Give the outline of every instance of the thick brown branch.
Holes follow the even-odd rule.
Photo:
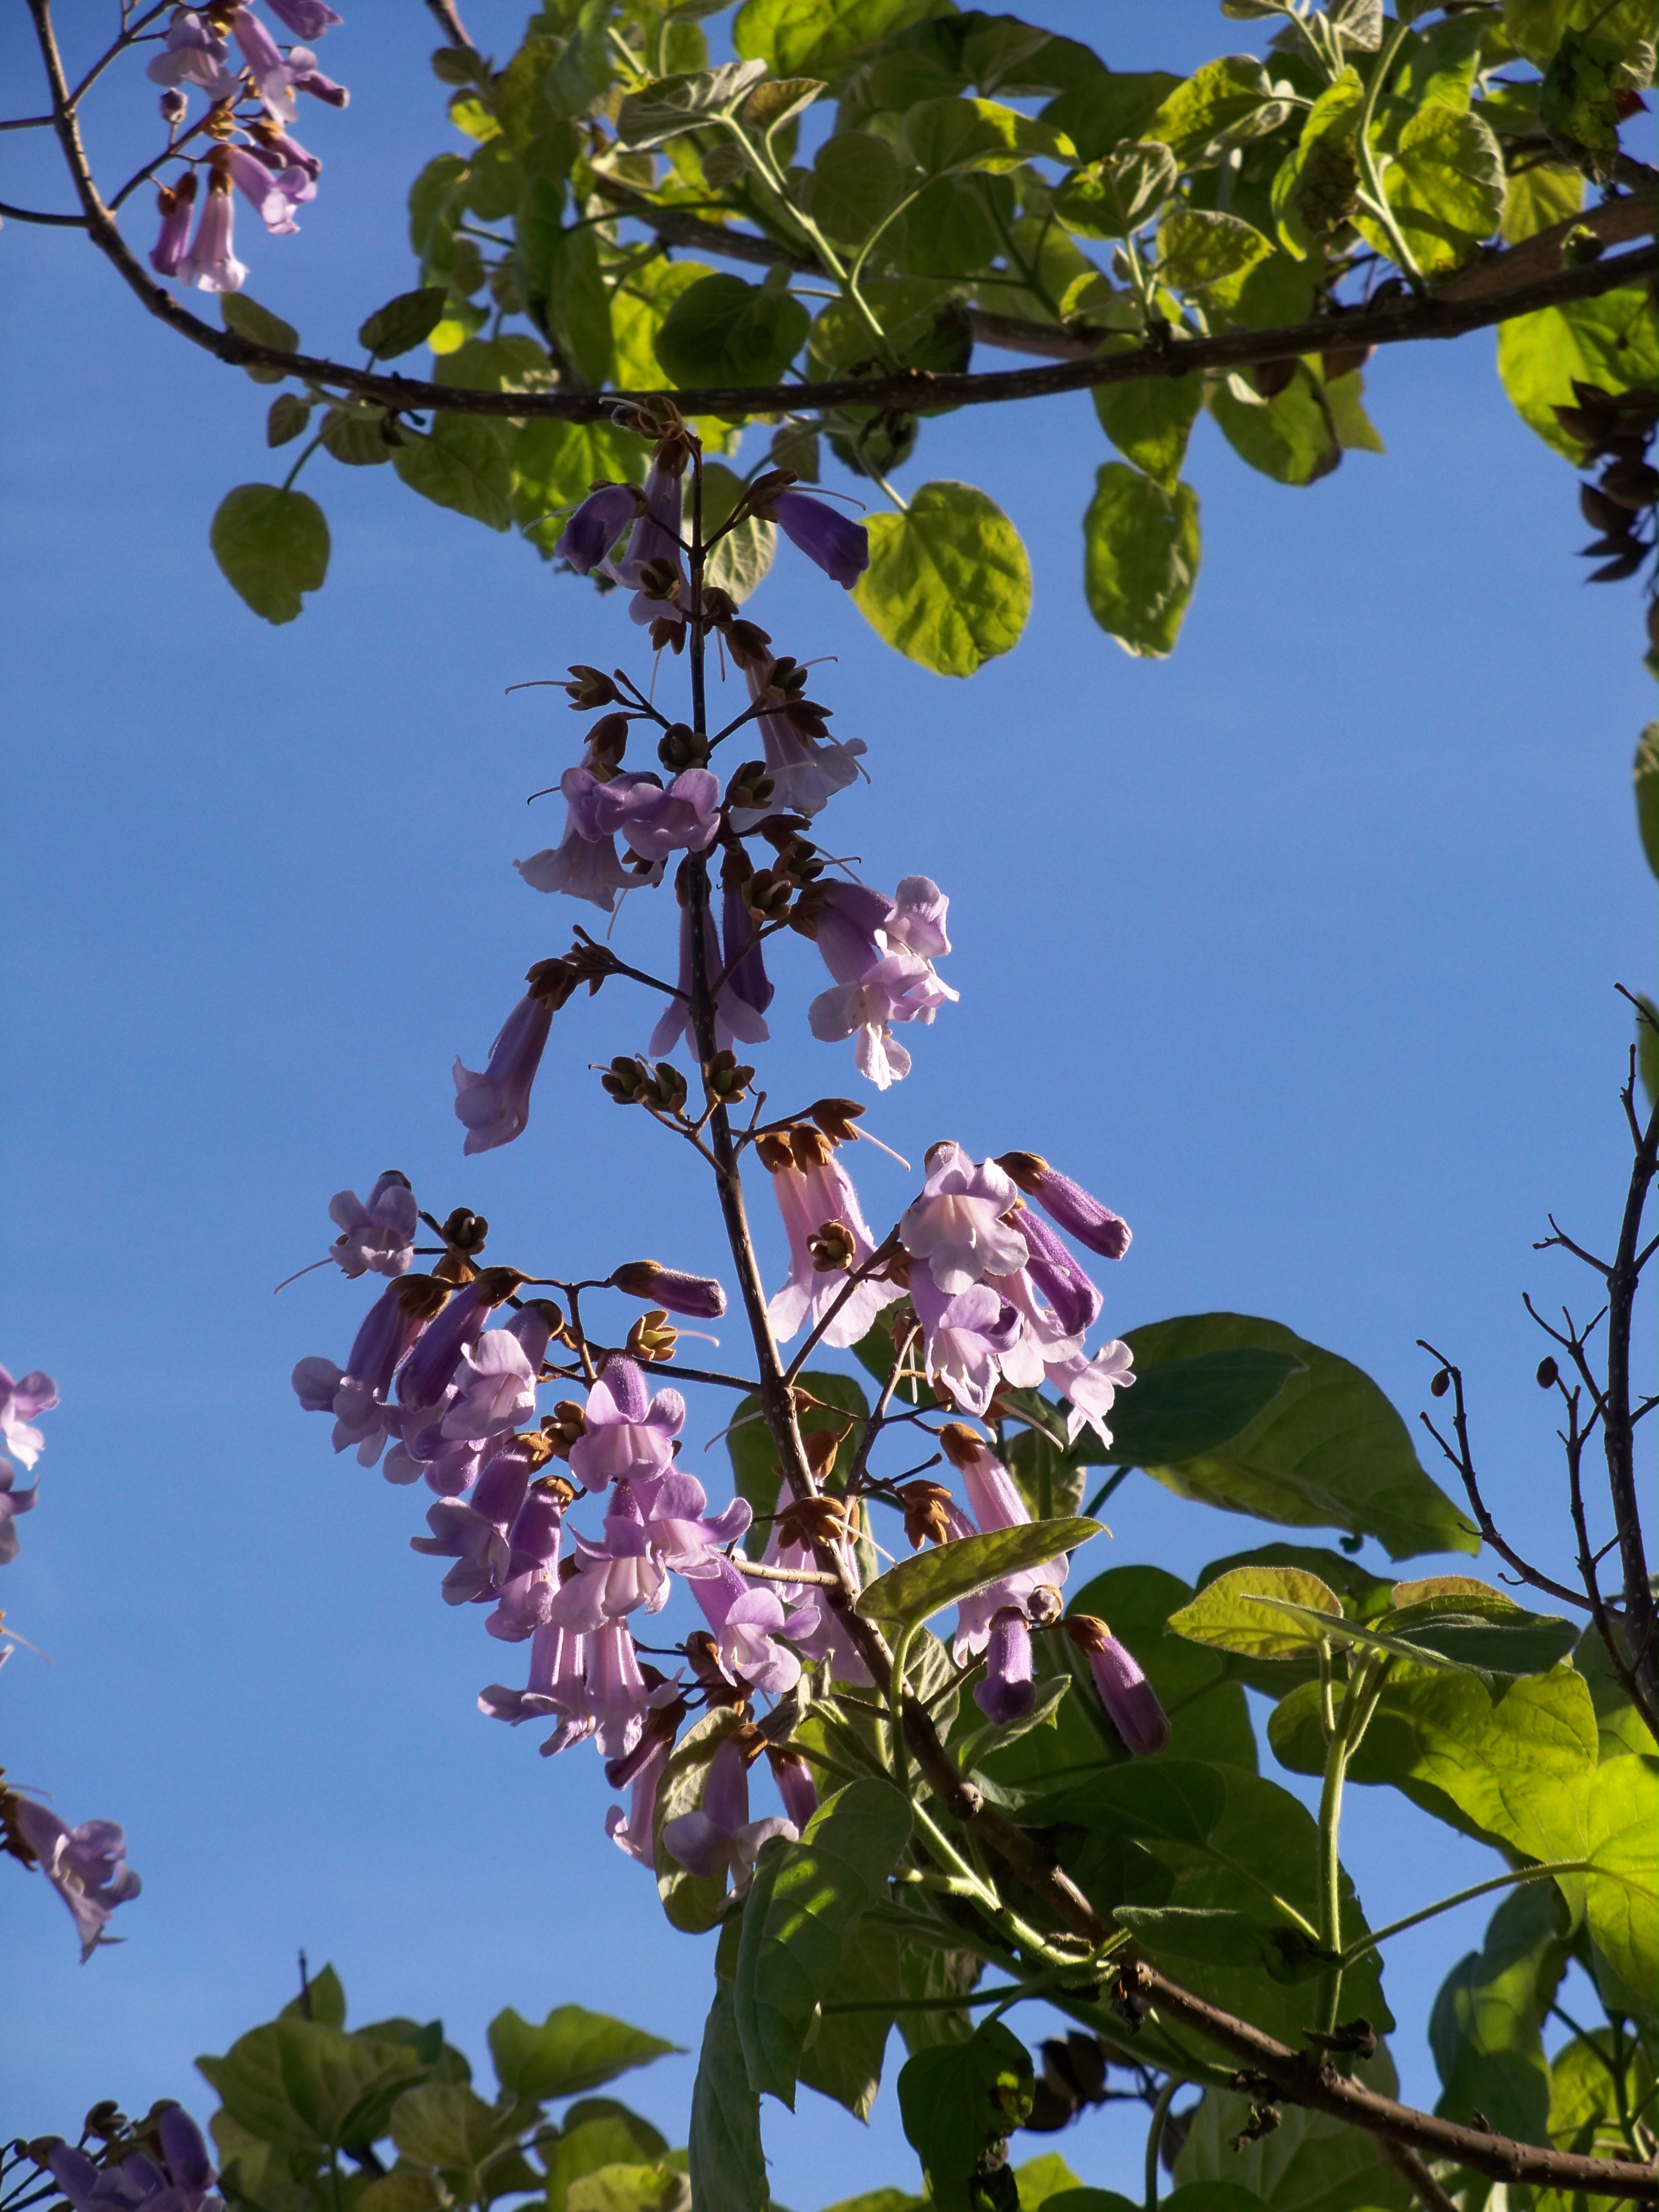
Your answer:
[[[1659,1103],[1656,1103],[1636,1149],[1615,1261],[1608,1273],[1608,1330],[1606,1383],[1601,1411],[1610,1494],[1624,1573],[1626,1629],[1630,1664],[1641,1689],[1644,1718],[1652,1716],[1659,1698],[1659,1622],[1649,1579],[1634,1470],[1634,1425],[1631,1408],[1630,1351],[1632,1310],[1640,1277],[1638,1253],[1644,1213],[1659,1159]]]
[[[1630,2161],[1599,2160],[1518,2142],[1478,2128],[1466,2127],[1388,2099],[1342,2075],[1327,2059],[1289,2049],[1253,2026],[1199,1999],[1142,1962],[1127,1968],[1123,1978],[1160,2014],[1179,2020],[1240,2059],[1286,2101],[1318,2111],[1431,2156],[1443,2157],[1494,2179],[1652,2203],[1659,2199],[1659,2169]]]

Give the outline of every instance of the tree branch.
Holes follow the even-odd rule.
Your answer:
[[[1659,1161],[1659,1102],[1656,1102],[1635,1152],[1617,1251],[1608,1275],[1608,1331],[1602,1424],[1610,1493],[1625,1581],[1625,1623],[1631,1667],[1642,1690],[1644,1717],[1652,1715],[1659,1700],[1659,1623],[1647,1569],[1634,1472],[1634,1441],[1630,1388],[1630,1346],[1632,1310],[1640,1277],[1637,1252],[1644,1209]],[[1632,1112],[1633,1074],[1625,1100],[1627,1115]]]
[[[88,226],[86,216],[37,211],[0,201],[0,218],[6,218],[35,225],[84,228]]]

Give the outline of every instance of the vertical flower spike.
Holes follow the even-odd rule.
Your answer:
[[[1087,1658],[1096,1690],[1115,1728],[1132,1754],[1146,1755],[1164,1750],[1170,1737],[1170,1723],[1157,1696],[1131,1652],[1111,1633],[1106,1623],[1093,1616],[1075,1614],[1060,1623],[1066,1637]]]

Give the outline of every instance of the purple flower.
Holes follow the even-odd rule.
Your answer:
[[[70,1829],[49,1808],[28,1799],[12,1796],[8,1809],[10,1819],[73,1916],[81,1938],[82,1963],[102,1943],[114,1940],[104,1933],[114,1908],[139,1893],[141,1884],[137,1874],[125,1865],[126,1844],[124,1828],[108,1820],[92,1820]]]
[[[678,580],[682,599],[686,586],[681,547],[682,477],[677,469],[653,461],[636,503],[639,510],[625,555],[612,572],[617,580],[635,593],[629,607],[630,620],[642,628],[661,618],[680,623],[684,618],[678,606],[666,598],[647,596],[641,587],[642,574],[648,563],[665,563]]]
[[[994,1613],[989,1626],[986,1673],[973,1692],[975,1701],[993,1724],[1005,1726],[1030,1712],[1035,1698],[1032,1652],[1029,1623],[1022,1607],[1003,1605]]]
[[[629,848],[643,860],[657,863],[676,850],[705,852],[718,833],[720,818],[720,785],[717,777],[707,769],[694,768],[682,771],[665,790],[656,787],[653,779],[639,777],[631,792],[625,832]]]
[[[741,1540],[752,1522],[752,1509],[742,1497],[735,1498],[716,1516],[708,1515],[707,1492],[696,1477],[675,1467],[665,1474],[641,1486],[647,1501],[647,1540],[653,1557],[673,1571],[694,1578],[720,1574],[721,1569],[719,1551]]]
[[[595,1725],[600,1750],[607,1759],[621,1759],[639,1742],[649,1713],[678,1698],[677,1684],[659,1681],[653,1686],[647,1685],[625,1621],[611,1621],[587,1641],[586,1701]]]
[[[810,1770],[801,1754],[792,1747],[768,1744],[767,1755],[790,1824],[799,1832],[804,1831],[818,1808],[817,1792]]]
[[[215,103],[230,98],[238,89],[239,77],[228,65],[228,50],[224,38],[210,28],[197,12],[181,8],[171,18],[162,52],[149,63],[146,73],[151,82],[170,88],[190,83],[204,92]]]
[[[725,968],[729,992],[753,1009],[757,1016],[763,1016],[775,994],[775,987],[767,975],[757,922],[746,901],[744,886],[746,878],[726,878],[723,872],[721,925]]]
[[[623,1478],[614,1484],[601,1544],[575,1534],[579,1572],[565,1582],[550,1603],[547,1618],[559,1626],[589,1635],[641,1608],[652,1614],[661,1610],[670,1594],[670,1575],[653,1550],[646,1515],[631,1482]]]
[[[647,878],[625,868],[617,854],[614,833],[623,809],[621,803],[636,779],[615,777],[623,792],[615,794],[585,767],[567,769],[560,782],[568,803],[566,828],[560,844],[513,864],[530,887],[546,893],[562,892],[593,904],[606,913],[614,912],[617,893],[636,886]]]
[[[1021,1206],[1012,1224],[1025,1243],[1029,1257],[1024,1273],[1050,1305],[1060,1329],[1067,1337],[1080,1337],[1097,1320],[1104,1303],[1101,1291],[1053,1231],[1026,1207]]]
[[[912,1257],[927,1261],[939,1291],[950,1295],[963,1291],[988,1274],[1006,1276],[1024,1268],[1029,1255],[1024,1237],[1001,1218],[1017,1196],[1010,1177],[993,1160],[976,1165],[959,1145],[947,1140],[931,1147],[926,1158],[928,1171],[922,1195],[907,1209],[899,1224],[901,1239]]]
[[[1070,1562],[1062,1555],[1011,1575],[961,1601],[952,1648],[958,1662],[988,1646],[998,1613],[1004,1608],[1018,1607],[1023,1619],[1031,1612],[1034,1597],[1041,1616],[1051,1618],[1058,1609],[1058,1589],[1066,1578]],[[1027,1525],[1031,1517],[1010,1474],[983,1440],[963,1423],[947,1423],[939,1433],[948,1459],[962,1475],[968,1498],[969,1532]],[[1004,1654],[1012,1664],[1018,1654],[1006,1645]]]
[[[469,1352],[483,1328],[489,1304],[479,1283],[475,1280],[456,1291],[426,1328],[398,1380],[398,1399],[411,1419],[432,1419],[447,1402],[456,1368],[464,1354]]]
[[[260,118],[247,126],[252,135],[252,153],[280,178],[281,188],[291,197],[302,200],[314,198],[314,186],[324,165],[321,160],[267,118]],[[289,172],[301,172],[313,189],[301,191],[289,179]]]
[[[666,1822],[662,1832],[663,1844],[672,1858],[695,1875],[732,1872],[734,1893],[741,1895],[750,1885],[760,1846],[775,1835],[797,1841],[799,1832],[791,1822],[775,1816],[757,1821],[749,1820],[749,1790],[744,1745],[736,1731],[724,1740],[710,1760],[702,1808]]]
[[[0,1450],[20,1462],[26,1470],[33,1468],[44,1447],[44,1438],[32,1423],[37,1415],[56,1409],[60,1402],[55,1381],[42,1371],[33,1370],[16,1382],[3,1367],[0,1367]]]
[[[714,1632],[718,1663],[726,1680],[770,1695],[781,1695],[794,1686],[800,1676],[800,1662],[794,1653],[773,1639],[786,1628],[786,1610],[775,1589],[748,1582],[729,1560],[715,1559],[709,1572],[691,1583],[692,1592]]]
[[[1079,1352],[1063,1359],[1045,1361],[1045,1376],[1070,1401],[1073,1410],[1068,1418],[1068,1439],[1074,1438],[1085,1425],[1092,1428],[1103,1443],[1111,1444],[1111,1432],[1104,1425],[1104,1415],[1109,1411],[1118,1390],[1133,1385],[1131,1349],[1121,1340],[1113,1340],[1090,1361]]]
[[[304,47],[295,46],[291,51],[289,59],[293,71],[292,82],[294,90],[305,93],[337,109],[344,109],[349,103],[349,90],[321,73],[315,66],[315,56]]]
[[[816,940],[837,986],[814,999],[808,1009],[809,1027],[820,1042],[838,1042],[858,1033],[854,1061],[860,1073],[883,1090],[909,1073],[910,1054],[892,1039],[892,1025],[916,1020],[930,1024],[939,1006],[960,996],[937,976],[929,957],[908,947],[911,930],[949,950],[941,923],[948,902],[928,878],[910,877],[899,884],[899,898],[890,901],[863,886],[834,884],[826,887],[827,905],[816,923]]]
[[[603,1492],[612,1480],[662,1475],[672,1464],[672,1445],[686,1419],[685,1400],[678,1391],[669,1388],[652,1396],[641,1366],[625,1356],[611,1355],[589,1393],[586,1407],[586,1431],[572,1447],[569,1462],[572,1475],[591,1492]]]
[[[931,1267],[918,1262],[909,1271],[910,1296],[924,1332],[924,1362],[927,1378],[946,1391],[957,1407],[982,1418],[1000,1380],[1012,1380],[1007,1369],[1023,1372],[1018,1358],[1026,1341],[1026,1322],[1016,1305],[1001,1295],[1002,1285],[981,1281],[952,1295],[939,1289]],[[1042,1379],[1040,1363],[1024,1378],[1026,1388]]]
[[[453,1071],[457,1092],[454,1111],[468,1132],[463,1152],[469,1156],[513,1141],[527,1125],[531,1091],[550,1030],[554,1007],[546,996],[526,995],[510,1013],[492,1046],[487,1070],[481,1073],[468,1069],[458,1056]]]
[[[485,1623],[488,1632],[503,1641],[523,1641],[550,1623],[557,1583],[562,1516],[558,1500],[545,1490],[531,1489],[515,1516],[507,1536],[508,1555],[500,1589],[500,1601]]]
[[[555,558],[565,560],[584,577],[599,566],[640,511],[640,499],[633,485],[611,483],[599,487],[571,514],[554,549]]]
[[[586,1640],[550,1624],[537,1628],[532,1638],[528,1685],[523,1692],[491,1684],[478,1696],[478,1707],[484,1714],[516,1726],[529,1719],[558,1716],[558,1725],[541,1747],[542,1755],[552,1755],[592,1735],[596,1723],[587,1703],[585,1668]]]
[[[510,1550],[504,1529],[492,1520],[456,1500],[445,1498],[428,1510],[427,1516],[430,1536],[410,1538],[410,1547],[428,1556],[454,1559],[458,1563],[446,1573],[440,1590],[445,1602],[453,1606],[495,1600],[507,1578]]]
[[[702,1278],[667,1267],[650,1259],[619,1267],[609,1279],[611,1286],[629,1296],[690,1318],[720,1318],[726,1311],[726,1297],[722,1285],[714,1279]]]
[[[386,1405],[393,1372],[422,1325],[406,1310],[397,1285],[391,1284],[368,1311],[360,1327],[343,1370],[322,1357],[301,1359],[292,1372],[291,1383],[305,1411],[333,1413],[337,1418],[332,1443],[336,1452],[356,1447],[361,1465],[373,1465],[398,1423]]]
[[[296,112],[292,91],[302,49],[296,49],[293,63],[285,58],[264,23],[245,5],[230,16],[229,28],[235,38],[258,94],[269,113],[281,122],[293,122]]]
[[[1128,1224],[1073,1182],[1054,1170],[1042,1156],[1027,1152],[1012,1152],[1000,1156],[998,1163],[1025,1195],[1033,1198],[1060,1228],[1097,1255],[1113,1260],[1122,1258],[1133,1238]]]
[[[781,712],[766,712],[757,718],[763,741],[763,759],[775,788],[766,806],[732,810],[733,826],[745,831],[771,813],[782,812],[815,816],[836,793],[854,782],[860,772],[856,759],[867,750],[862,739],[840,741],[804,738]],[[767,693],[775,661],[745,660],[744,672],[751,702],[758,702]]]
[[[293,199],[283,191],[269,169],[251,150],[236,144],[223,148],[224,161],[232,182],[243,192],[273,234],[295,234],[299,228],[292,215]],[[301,171],[300,181],[308,185],[311,180]]]
[[[672,1051],[690,1027],[690,996],[694,985],[692,933],[690,904],[683,899],[679,909],[678,995],[670,1000],[653,1029],[647,1044],[653,1055],[662,1056]],[[728,1049],[735,1041],[747,1044],[766,1041],[770,1034],[763,1017],[734,988],[733,979],[728,976],[719,989],[715,1009],[715,1038],[717,1048]],[[704,908],[703,917],[705,973],[711,982],[722,975],[722,963],[712,915]]]
[[[343,18],[322,0],[266,0],[270,10],[295,39],[309,42],[324,35],[327,30],[342,23]]]
[[[215,2177],[201,2134],[187,2114],[177,2105],[163,2107],[155,2118],[166,2171],[143,2153],[133,2153],[112,2166],[100,2167],[80,2148],[58,2142],[50,2153],[48,2162],[55,2181],[76,2212],[222,2212],[222,2199],[209,2192]]]
[[[368,1271],[392,1279],[406,1273],[413,1260],[413,1241],[418,1227],[418,1207],[407,1178],[394,1170],[379,1176],[365,1203],[352,1191],[337,1192],[329,1203],[329,1215],[342,1232],[329,1252],[349,1279],[355,1279]]]
[[[206,291],[222,294],[240,291],[246,281],[248,270],[233,255],[234,205],[230,179],[223,169],[216,167],[210,172],[208,191],[193,242],[179,263],[178,273],[183,281]]]
[[[787,1342],[807,1322],[816,1326],[846,1286],[846,1272],[817,1268],[811,1242],[828,1224],[838,1223],[851,1234],[854,1269],[871,1259],[876,1248],[849,1176],[831,1151],[821,1164],[803,1170],[790,1162],[773,1170],[772,1181],[789,1243],[790,1271],[787,1282],[769,1303],[769,1319],[776,1339]],[[833,1348],[847,1348],[866,1336],[878,1313],[902,1295],[896,1285],[878,1279],[867,1279],[857,1287],[826,1331],[823,1342]]]
[[[775,495],[768,503],[777,523],[792,543],[844,589],[851,589],[869,564],[867,530],[825,502],[788,489]]]
[[[172,277],[177,274],[186,250],[197,191],[196,173],[188,171],[173,185],[161,187],[157,195],[157,207],[162,219],[157,242],[149,253],[150,264],[160,276]]]
[[[643,1741],[629,1757],[630,1764],[626,1778],[608,1776],[615,1788],[632,1783],[629,1809],[615,1805],[609,1809],[605,1821],[606,1833],[617,1846],[647,1869],[654,1869],[654,1822],[657,1792],[672,1749],[672,1735]]]
[[[538,1301],[520,1310],[506,1328],[483,1334],[470,1354],[464,1354],[455,1375],[457,1395],[442,1416],[441,1429],[445,1439],[484,1440],[534,1418],[537,1380],[550,1336],[550,1316],[545,1305]]]
[[[1111,1722],[1132,1754],[1146,1755],[1164,1750],[1170,1737],[1170,1723],[1138,1662],[1103,1620],[1090,1615],[1072,1615],[1061,1624],[1066,1637],[1086,1656],[1096,1689]]]

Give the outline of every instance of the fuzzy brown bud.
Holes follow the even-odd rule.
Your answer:
[[[804,1173],[827,1164],[832,1156],[833,1146],[823,1132],[805,1123],[794,1123],[788,1132],[790,1146],[794,1165]]]
[[[814,1428],[803,1435],[803,1446],[809,1468],[816,1480],[825,1480],[833,1468],[842,1443],[851,1431],[851,1421],[839,1418],[829,1425]]]
[[[738,618],[723,626],[723,633],[728,650],[739,668],[766,665],[771,659],[769,635],[750,620]]]
[[[568,1459],[572,1447],[588,1431],[585,1411],[580,1404],[573,1401],[557,1401],[551,1415],[543,1417],[540,1428],[548,1439],[552,1454],[562,1459]]]
[[[491,1267],[478,1271],[473,1279],[481,1304],[492,1307],[503,1304],[530,1279],[517,1269],[508,1267]]]
[[[708,1630],[697,1630],[686,1636],[684,1647],[688,1662],[705,1695],[705,1704],[711,1709],[746,1707],[747,1691],[729,1680],[720,1666],[714,1638]]]
[[[589,711],[617,703],[620,696],[613,679],[597,668],[586,664],[571,664],[569,670],[571,680],[562,686],[568,693],[573,711]]]
[[[925,1540],[942,1545],[951,1538],[947,1510],[953,1502],[950,1490],[936,1483],[919,1480],[902,1487],[897,1492],[902,1509],[905,1534],[914,1549],[919,1549]]]
[[[474,1258],[484,1249],[489,1226],[488,1219],[463,1208],[455,1208],[443,1222],[441,1232],[447,1247]]]
[[[818,1100],[806,1109],[807,1115],[834,1144],[849,1141],[856,1136],[854,1123],[866,1110],[862,1104],[848,1099],[831,1097]]]
[[[1449,1369],[1443,1367],[1432,1376],[1430,1387],[1431,1394],[1437,1398],[1444,1396],[1450,1387],[1450,1373]]]
[[[945,1425],[937,1434],[947,1460],[960,1470],[978,1463],[988,1449],[985,1442],[977,1433],[964,1424],[951,1422]]]
[[[784,717],[796,734],[807,738],[823,738],[828,737],[828,721],[833,711],[819,702],[801,697],[789,699],[781,710]]]
[[[744,883],[744,896],[750,913],[762,924],[786,917],[792,898],[799,887],[795,878],[781,868],[768,868],[752,872]]]
[[[856,1240],[851,1230],[838,1219],[823,1224],[808,1239],[808,1248],[816,1270],[823,1273],[844,1272],[851,1268],[857,1252]]]
[[[763,1132],[755,1140],[756,1151],[762,1164],[772,1174],[779,1174],[792,1167],[793,1163],[788,1132],[781,1130]]]
[[[705,765],[711,753],[708,738],[694,732],[687,723],[675,722],[665,730],[658,745],[658,758],[675,775],[688,769]]]
[[[723,1049],[702,1068],[704,1082],[709,1096],[727,1103],[740,1102],[747,1094],[748,1086],[753,1082],[756,1071],[752,1066],[739,1063],[730,1049]]]
[[[526,973],[527,995],[536,1000],[549,1003],[556,1012],[563,1007],[583,979],[578,969],[567,958],[550,958],[536,963]]]
[[[429,1321],[441,1311],[450,1296],[450,1285],[429,1274],[409,1273],[398,1279],[396,1285],[397,1302],[401,1311],[411,1320]]]
[[[771,799],[775,787],[772,777],[763,762],[745,761],[734,771],[727,784],[725,799],[728,806],[747,808],[765,805]]]
[[[1048,1167],[1048,1163],[1042,1156],[1029,1152],[1012,1151],[997,1157],[995,1164],[1007,1174],[1017,1188],[1027,1195],[1035,1195]]]
[[[658,1307],[638,1317],[628,1331],[624,1346],[630,1357],[646,1363],[670,1361],[673,1357],[679,1333],[669,1324],[666,1310]]]
[[[821,1496],[793,1501],[776,1516],[775,1528],[778,1543],[783,1547],[810,1546],[839,1541],[847,1536],[847,1510],[843,1500],[835,1496]]]
[[[604,716],[586,732],[585,757],[581,764],[600,781],[610,781],[625,754],[629,724],[626,715],[617,713]]]

